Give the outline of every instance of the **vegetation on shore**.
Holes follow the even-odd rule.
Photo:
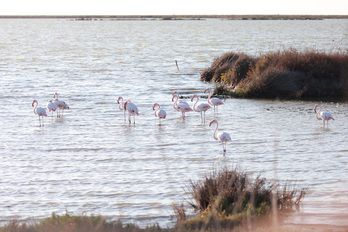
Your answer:
[[[267,182],[266,179],[258,175],[254,180],[246,172],[237,170],[237,168],[230,170],[226,168],[207,175],[202,179],[198,181],[191,180],[186,192],[191,195],[191,200],[185,202],[196,211],[198,211],[198,216],[190,219],[186,212],[187,207],[182,204],[173,204],[175,216],[177,222],[174,228],[162,228],[158,225],[149,226],[145,228],[141,228],[135,224],[124,224],[120,221],[109,221],[100,215],[96,216],[79,215],[73,216],[68,213],[60,216],[55,214],[48,218],[32,222],[21,223],[17,221],[12,221],[7,224],[0,227],[0,232],[111,232],[151,232],[164,231],[168,232],[181,231],[239,231],[243,230],[243,226],[246,222],[254,224],[261,218],[271,218],[271,214],[276,214],[284,210],[292,210],[300,205],[300,201],[305,197],[306,189],[299,190],[294,188],[290,189],[287,185],[281,186],[278,184]]]
[[[232,52],[224,54],[215,60],[211,66],[203,71],[201,75],[201,81],[217,82],[215,93],[219,94],[230,95],[234,97],[247,98],[271,98],[294,99],[334,99],[343,100],[348,99],[348,51],[338,52],[329,54],[315,51],[300,52],[294,49],[290,49],[280,52],[271,52],[267,54],[262,54],[258,57],[250,56],[244,53],[236,53]]]

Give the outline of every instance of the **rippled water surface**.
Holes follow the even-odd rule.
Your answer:
[[[101,214],[109,218],[135,222],[145,225],[157,222],[161,225],[171,225],[172,203],[181,201],[184,196],[184,188],[190,180],[197,180],[218,167],[238,165],[250,173],[261,173],[270,180],[293,183],[298,187],[308,187],[309,191],[299,212],[291,214],[285,221],[286,225],[318,224],[348,226],[348,104],[344,102],[319,102],[323,107],[331,112],[336,120],[330,121],[329,128],[323,128],[321,122],[316,120],[313,108],[317,102],[301,101],[279,101],[228,99],[215,116],[212,110],[206,112],[207,123],[202,125],[198,113],[189,112],[185,122],[172,106],[171,95],[174,90],[187,97],[196,94],[204,96],[203,90],[213,85],[199,81],[201,71],[210,65],[216,57],[231,51],[244,52],[252,55],[294,47],[300,50],[311,49],[329,51],[347,50],[347,20],[293,21],[236,21],[220,20],[178,21],[77,21],[65,19],[17,20],[1,19],[0,24],[0,138],[1,142],[0,159],[0,221],[48,217],[53,212],[61,214],[67,211],[74,214]],[[31,104],[34,98],[44,107],[55,91],[70,107],[60,119],[46,117],[44,127],[39,127],[38,117],[34,114]],[[140,115],[136,117],[135,125],[126,122],[116,103],[118,95],[130,100],[138,106]],[[219,121],[219,128],[230,133],[233,140],[227,145],[226,157],[222,156],[222,148],[213,138],[214,129],[207,125],[214,117]],[[156,101],[167,111],[167,117],[160,125],[151,108]],[[175,66],[177,59],[180,71]]]

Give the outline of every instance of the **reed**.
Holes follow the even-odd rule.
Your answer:
[[[348,52],[325,53],[312,51],[300,52],[294,49],[290,49],[280,52],[271,52],[267,54],[256,57],[249,56],[243,53],[227,53],[216,59],[211,66],[202,72],[201,79],[203,81],[218,82],[218,86],[215,91],[219,94],[227,94],[236,97],[259,98],[277,98],[298,99],[325,98],[346,99],[348,90]]]

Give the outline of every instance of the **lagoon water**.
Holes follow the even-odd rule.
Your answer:
[[[198,180],[208,173],[225,166],[237,166],[254,175],[261,174],[271,181],[294,184],[299,188],[309,188],[300,210],[289,215],[281,225],[299,227],[321,225],[320,228],[343,230],[348,227],[348,102],[287,101],[271,100],[226,99],[216,115],[211,110],[206,113],[207,122],[201,125],[199,113],[189,112],[185,122],[172,106],[172,92],[177,91],[185,97],[194,95],[207,96],[202,92],[213,84],[199,82],[201,72],[212,64],[215,58],[227,52],[233,51],[256,55],[292,47],[302,51],[310,49],[327,52],[348,50],[348,20],[284,21],[237,21],[216,19],[164,21],[160,20],[124,21],[99,20],[83,21],[64,19],[0,19],[0,142],[0,221],[37,219],[47,217],[52,213],[63,214],[67,211],[72,214],[100,214],[114,220],[119,219],[144,225],[158,223],[162,226],[172,226],[172,205],[190,197],[184,191],[190,180]],[[70,106],[61,118],[48,117],[44,119],[45,126],[41,127],[31,105],[35,98],[43,108],[55,92]],[[124,118],[116,102],[118,95],[130,100],[138,106],[140,115],[136,117],[136,123],[130,125]],[[222,156],[222,148],[213,138],[214,129],[207,124],[214,118],[218,120],[220,129],[231,133],[232,140],[227,146],[226,156]],[[321,121],[316,120],[313,108],[317,102],[332,113],[335,119],[329,123],[329,128],[323,128]],[[151,108],[156,101],[167,113],[167,118],[160,125]],[[174,63],[178,61],[179,71]]]

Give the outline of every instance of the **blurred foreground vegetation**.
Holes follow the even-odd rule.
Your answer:
[[[64,215],[60,215],[52,214],[51,217],[36,221],[26,222],[12,221],[0,227],[0,232],[130,232],[185,231],[246,231],[246,226],[256,228],[261,220],[264,226],[266,222],[270,222],[284,211],[288,212],[297,209],[307,190],[291,188],[286,184],[281,186],[280,184],[269,182],[260,176],[253,178],[245,172],[236,168],[229,169],[225,169],[207,174],[205,177],[197,181],[190,181],[186,189],[191,198],[179,204],[173,204],[173,207],[176,223],[173,228],[162,228],[158,225],[148,226],[145,228],[141,228],[135,224],[124,224],[120,221],[111,221],[106,219],[100,215],[93,215],[89,216],[85,215],[70,215],[68,212]],[[192,216],[187,214],[187,209],[193,209],[196,214]]]
[[[217,82],[216,94],[230,95],[234,97],[247,98],[266,98],[297,99],[327,99],[348,100],[348,51],[337,52],[328,54],[314,51],[300,52],[294,49],[290,49],[280,52],[271,52],[267,54],[262,54],[258,57],[249,56],[243,53],[227,53],[216,59],[210,67],[204,70],[201,76],[201,81],[213,82]]]

